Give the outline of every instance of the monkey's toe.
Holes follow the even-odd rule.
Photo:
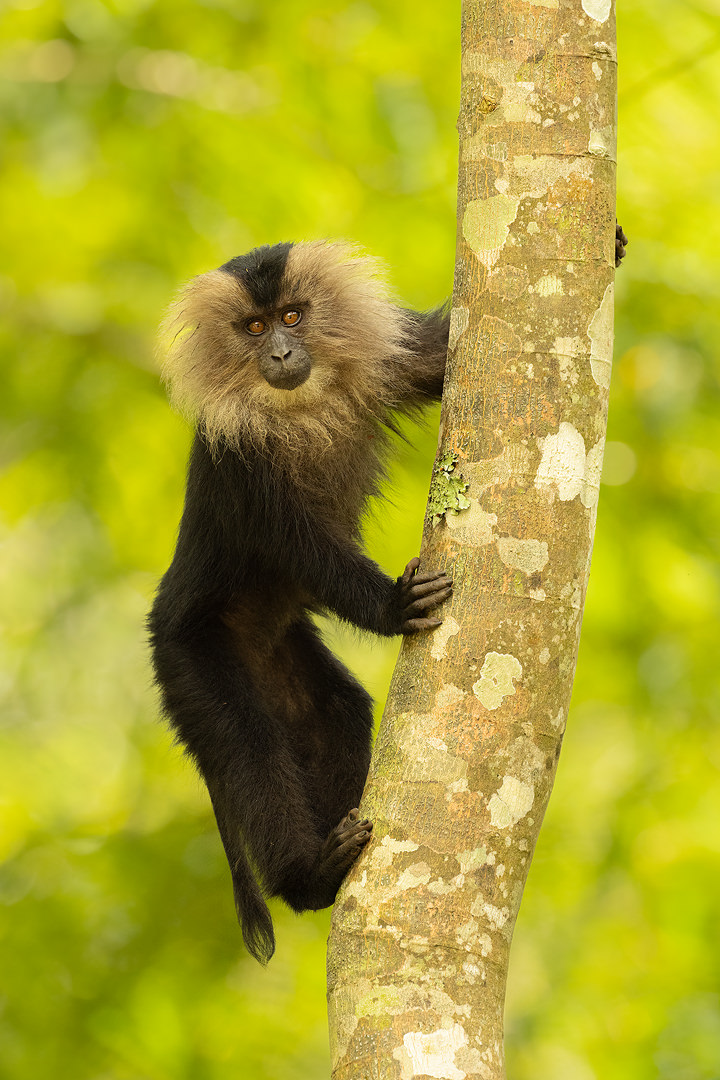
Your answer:
[[[371,836],[373,825],[368,819],[359,819],[359,810],[355,808],[331,831],[323,847],[320,858],[320,862],[324,871],[340,871],[345,872],[355,860]]]

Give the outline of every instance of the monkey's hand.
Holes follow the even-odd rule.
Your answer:
[[[627,236],[625,235],[621,225],[616,222],[615,255],[615,267],[619,266],[626,253],[626,246],[629,242]]]
[[[429,571],[417,572],[420,562],[419,558],[413,558],[407,565],[403,574],[397,581],[394,594],[387,613],[390,626],[389,633],[411,634],[436,627],[441,624],[442,620],[433,616],[427,617],[426,612],[440,604],[452,594],[452,579],[443,571]]]

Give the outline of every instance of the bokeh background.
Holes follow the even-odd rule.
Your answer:
[[[142,623],[155,582],[169,561],[180,510],[189,431],[167,406],[153,360],[154,328],[177,283],[261,242],[328,236],[352,237],[388,261],[398,293],[409,305],[430,306],[451,290],[454,254],[459,4],[415,0],[4,0],[0,25],[0,245],[1,369],[0,592],[3,621],[0,668],[0,1076],[5,1080],[318,1080],[329,1076],[323,975],[328,913],[298,918],[277,906],[278,953],[266,971],[245,955],[234,919],[228,873],[203,789],[157,717]],[[720,657],[718,627],[720,292],[720,0],[625,0],[619,5],[620,95],[619,216],[632,241],[618,278],[616,359],[597,539],[573,704],[556,786],[526,891],[513,950],[507,1013],[508,1071],[513,1080],[716,1080],[720,1075]],[[395,575],[417,548],[435,438],[436,414],[399,451],[385,503],[368,524],[369,549]],[[398,643],[374,644],[329,627],[330,635],[382,705]]]

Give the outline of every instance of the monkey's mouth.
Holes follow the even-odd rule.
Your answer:
[[[312,366],[308,363],[292,367],[277,365],[270,369],[264,367],[262,374],[268,384],[273,388],[287,390],[294,390],[308,380]]]

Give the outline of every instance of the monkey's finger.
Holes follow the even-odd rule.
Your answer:
[[[371,831],[364,831],[353,836],[340,845],[333,854],[335,858],[344,856],[359,846],[365,845],[371,837]]]
[[[403,613],[404,617],[414,617],[433,607],[438,606],[452,595],[452,588],[446,588],[439,592],[419,598],[405,608]]]
[[[442,624],[442,620],[438,618],[415,618],[405,621],[402,627],[402,634],[412,634],[424,630],[433,629]]]
[[[415,574],[411,583],[413,588],[417,585],[436,580],[442,577],[449,577],[446,571],[433,570]]]
[[[406,566],[401,579],[403,584],[407,584],[412,579],[420,564],[419,557],[415,557],[410,560]]]
[[[342,829],[342,830],[338,837],[343,841],[353,835],[365,829],[372,829],[372,823],[367,819],[360,821],[356,821]]]
[[[442,576],[427,582],[423,583],[418,582],[418,577],[415,578],[407,591],[408,597],[413,600],[439,590],[445,587],[452,587],[453,583],[452,579],[443,574]]]

